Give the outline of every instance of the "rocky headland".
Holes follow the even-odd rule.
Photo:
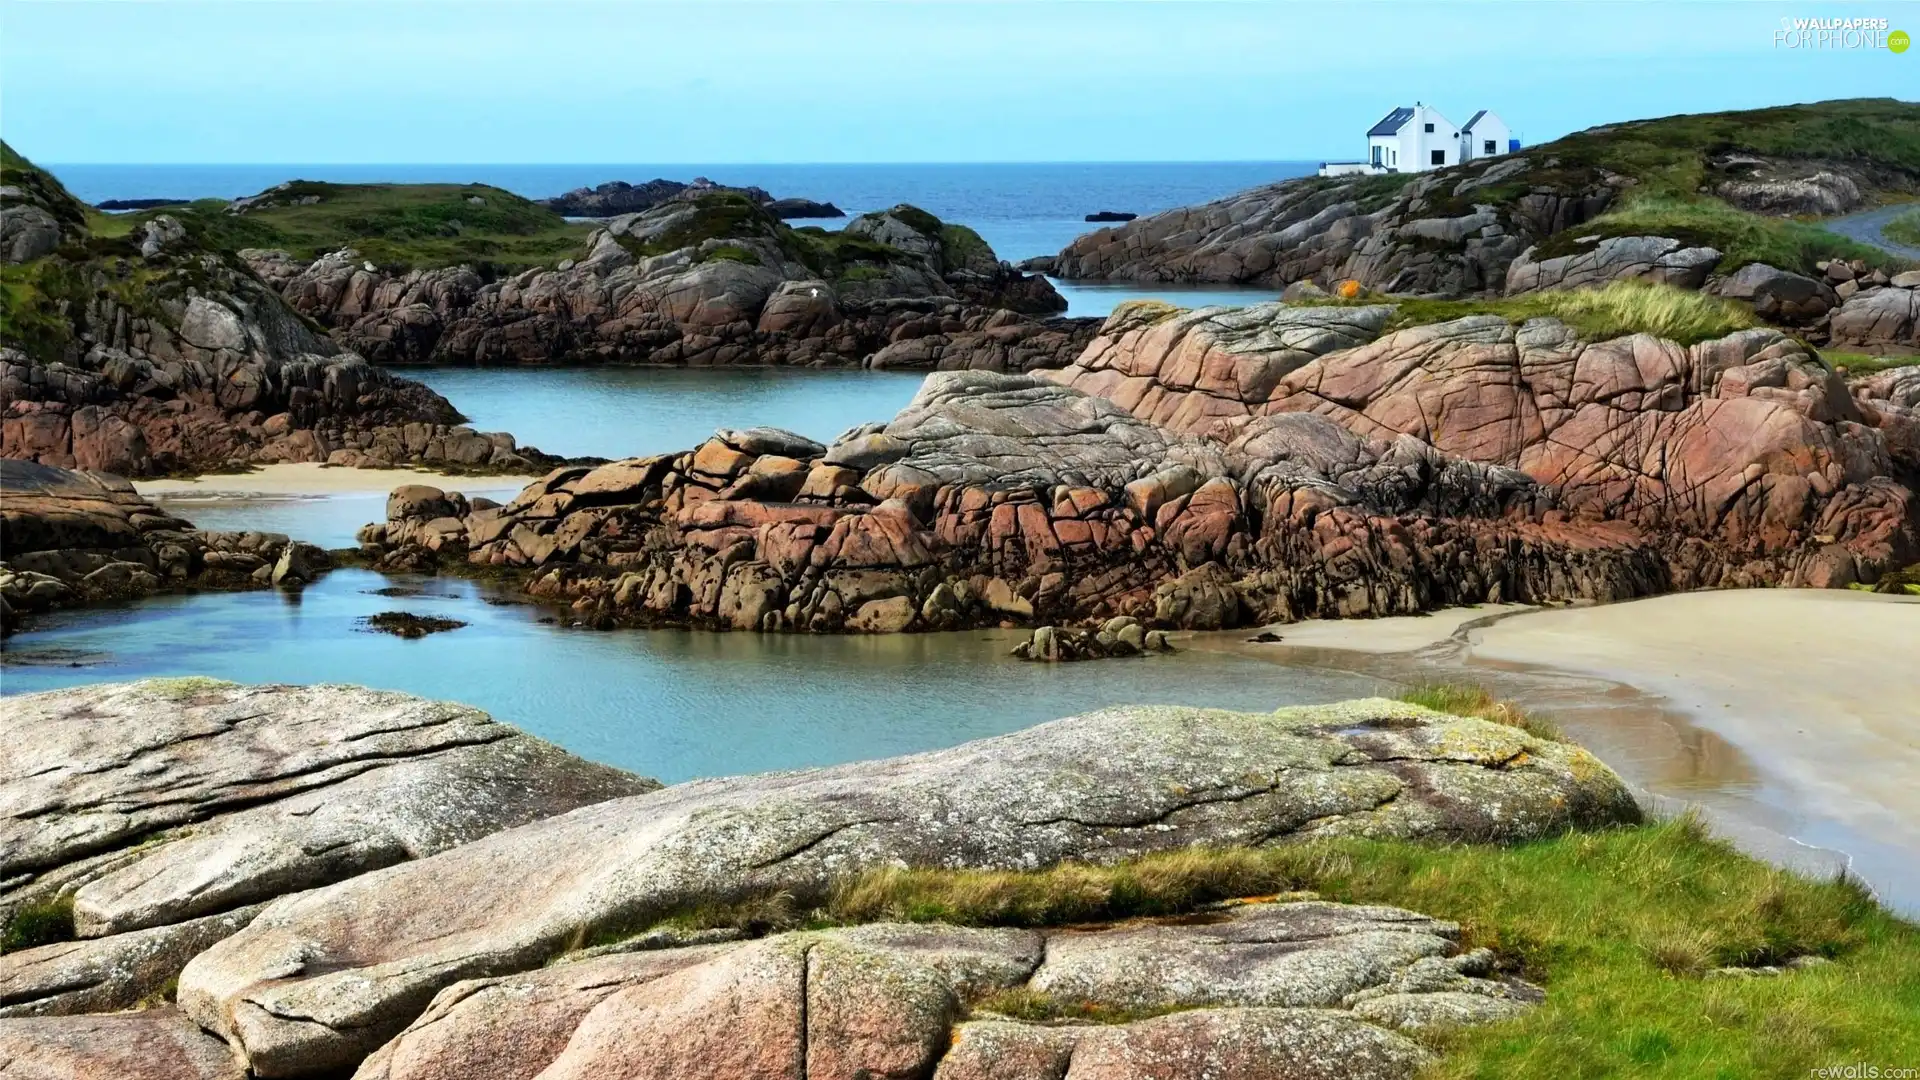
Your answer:
[[[299,311],[324,325],[344,345],[378,362],[492,364],[603,363],[699,365],[764,364],[1011,370],[1061,366],[1079,352],[1098,322],[1049,317],[1067,304],[1044,278],[1020,273],[1001,262],[978,235],[906,205],[858,217],[838,232],[791,228],[746,195],[723,191],[664,201],[646,211],[614,217],[585,237],[580,256],[490,279],[471,265],[383,269],[348,248],[306,262],[278,250],[244,249],[243,257]]]
[[[646,211],[671,200],[692,201],[704,195],[718,193],[740,194],[760,205],[776,218],[787,219],[845,217],[844,212],[832,204],[801,198],[776,198],[759,187],[735,187],[719,184],[704,177],[696,177],[692,182],[682,182],[659,178],[637,184],[614,180],[591,188],[583,187],[540,201],[543,206],[563,216],[606,218]]]
[[[1721,329],[1690,344],[1648,333],[1598,332],[1591,317],[1475,315],[1392,329],[1417,306],[1276,303],[1232,310],[1123,305],[1072,366],[1038,374],[937,372],[893,421],[854,429],[829,446],[781,431],[724,429],[691,451],[554,471],[503,506],[468,511],[437,488],[400,488],[361,538],[378,566],[518,568],[531,595],[569,605],[582,621],[866,633],[1003,624],[1093,624],[1125,615],[1156,627],[1209,629],[1313,617],[1386,615],[1483,602],[1613,600],[1686,589],[1778,584],[1832,587],[1871,581],[1920,559],[1920,521],[1912,491],[1920,466],[1920,368],[1898,368],[1849,384],[1806,345],[1771,328]],[[1583,297],[1627,319],[1655,292],[1619,287]]]
[[[1541,289],[1587,287],[1628,279],[1657,281],[1748,301],[1765,318],[1815,342],[1897,351],[1920,349],[1920,299],[1910,267],[1883,252],[1789,218],[1838,215],[1876,202],[1910,200],[1920,194],[1920,159],[1911,152],[1920,106],[1880,98],[1631,122],[1593,129],[1517,153],[1427,172],[1287,180],[1198,206],[1176,209],[1084,235],[1058,254],[1024,264],[1067,279],[1241,283],[1329,290],[1345,280],[1382,293],[1434,296],[1514,296]]]
[[[445,399],[416,383],[394,376],[341,347],[213,239],[196,217],[161,214],[118,223],[125,233],[103,236],[90,229],[86,210],[51,177],[4,147],[5,162],[0,181],[0,254],[4,254],[5,308],[0,324],[0,456],[139,477],[287,461],[386,464],[418,462],[482,471],[534,472],[559,460],[516,445],[510,434],[473,432]]]
[[[1640,813],[1618,778],[1584,751],[1504,725],[1378,699],[1254,715],[1167,707],[1114,708],[947,750],[886,761],[666,787],[577,759],[462,706],[343,686],[251,688],[189,678],[82,688],[0,700],[0,726],[23,751],[0,764],[0,894],[0,1058],[37,1076],[453,1078],[601,1075],[611,1064],[662,1080],[747,1077],[1150,1078],[1176,1075],[1405,1078],[1435,1057],[1428,1034],[1521,1016],[1549,992],[1515,975],[1510,957],[1466,944],[1460,925],[1391,906],[1338,903],[1299,893],[1170,908],[1178,918],[949,922],[860,917],[849,889],[905,872],[1083,873],[1089,886],[1129,860],[1247,849],[1358,836],[1482,844],[1632,823]],[[826,929],[784,931],[751,911],[834,911]],[[687,928],[689,911],[714,912],[704,929]]]
[[[276,533],[204,531],[147,503],[124,479],[110,475],[72,471],[0,457],[0,633],[12,633],[29,614],[92,602],[135,599],[163,591],[208,588],[300,587],[325,571],[331,560],[323,550]]]

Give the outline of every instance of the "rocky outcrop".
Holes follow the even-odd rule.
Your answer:
[[[191,958],[249,923],[268,900],[442,851],[493,832],[602,800],[645,792],[659,784],[565,754],[469,708],[354,687],[242,687],[205,679],[176,679],[57,691],[0,700],[11,752],[0,765],[0,925],[54,916],[53,940],[0,955],[0,1018],[125,1009],[161,991]]]
[[[1504,291],[1509,295],[1545,289],[1597,288],[1615,280],[1644,280],[1698,290],[1723,257],[1721,252],[1710,247],[1687,247],[1677,240],[1654,236],[1578,237],[1574,253],[1535,260],[1537,250],[1530,248],[1508,266]]]
[[[1585,752],[1507,727],[1379,699],[1260,715],[1162,707],[1114,708],[931,754],[794,773],[694,782],[589,807],[280,901],[187,964],[178,996],[186,1015],[236,1046],[258,1076],[304,1075],[349,1067],[400,1034],[455,982],[533,971],[585,941],[633,934],[685,907],[781,893],[801,904],[822,902],[835,881],[885,865],[1033,869],[1065,860],[1104,862],[1195,845],[1255,844],[1283,837],[1354,835],[1510,840],[1637,818],[1637,809],[1617,777]],[[1310,909],[1275,914],[1272,932],[1309,938],[1318,919],[1365,934],[1369,920],[1399,922],[1386,955],[1301,965],[1348,974],[1289,980],[1287,959],[1231,949],[1268,933],[1257,922],[1197,931],[1191,950],[1148,928],[1096,942],[1074,939],[1033,973],[1038,988],[1063,999],[1336,1006],[1373,988],[1396,988],[1399,967],[1448,951],[1445,930],[1405,913]],[[768,995],[802,989],[792,964],[826,960],[833,945],[803,936],[749,946],[642,987],[594,1001],[563,983],[535,993],[540,1006],[514,1013],[533,1025],[579,1019],[564,1054],[578,1054],[579,1076],[647,1030],[686,1040],[688,1069],[703,1045],[734,1068],[793,1048]],[[849,1026],[904,1052],[935,1052],[955,981],[988,986],[1019,964],[986,956],[946,983],[875,960],[821,971],[828,1008],[890,1008],[933,1019],[908,1021],[893,1011]],[[416,1030],[431,1043],[475,988],[446,993]],[[1151,954],[1205,975],[1197,980],[1144,980],[1137,957]],[[407,1060],[404,1035],[384,1067]],[[906,1062],[885,1075],[914,1075]],[[558,1035],[530,1041],[555,1049]]]
[[[1424,173],[1330,179],[1310,177],[1265,186],[1199,206],[1174,209],[1081,236],[1056,256],[1026,262],[1026,267],[1070,279],[1238,283],[1280,287],[1309,278],[1324,287],[1349,279],[1375,291],[1459,294],[1502,289],[1511,263],[1532,244],[1598,215],[1612,203],[1626,180],[1596,170],[1564,170],[1559,162],[1530,152]]]
[[[423,1016],[359,1067],[358,1080],[445,1080],[476,1075],[574,1077],[640,1067],[627,1075],[676,1080],[788,1077],[916,1076],[1050,1080],[1076,1076],[1145,1077],[1169,1074],[1250,1080],[1287,1076],[1402,1077],[1432,1056],[1375,1019],[1459,1009],[1460,1025],[1518,1014],[1540,993],[1524,983],[1485,978],[1488,953],[1453,955],[1458,927],[1397,909],[1296,901],[1235,905],[1197,921],[1144,923],[1056,932],[887,924],[783,935],[746,945],[662,950],[565,963],[521,974],[461,983],[439,994]],[[991,1011],[998,994],[1036,992],[1056,1007],[1123,1011],[1202,1010],[1127,1024],[1060,1026],[1011,1020]],[[1401,995],[1396,1011],[1365,1005],[1414,972],[1423,990]],[[508,1039],[523,1050],[505,1073],[494,1055]],[[1451,975],[1448,990],[1424,972]]]
[[[1091,626],[1125,615],[1157,627],[1213,628],[1301,618],[1415,612],[1453,603],[1627,598],[1675,589],[1784,583],[1832,586],[1871,580],[1916,558],[1910,410],[1867,384],[1856,395],[1805,346],[1772,330],[1749,330],[1687,348],[1645,335],[1587,342],[1558,320],[1478,316],[1379,335],[1392,306],[1266,306],[1184,312],[1161,305],[1125,305],[1075,364],[1047,377],[938,372],[893,422],[854,429],[828,448],[788,434],[722,431],[696,450],[551,473],[504,506],[453,513],[450,499],[398,500],[360,538],[381,565],[418,570],[451,563],[522,569],[529,594],[568,606],[582,623],[882,633],[999,624]]]
[[[1037,317],[1065,309],[1065,302],[1044,278],[1023,275],[1000,263],[978,235],[906,206],[856,218],[839,234],[784,226],[759,205],[739,195],[706,194],[612,219],[589,240],[587,256],[491,282],[465,266],[389,273],[344,250],[303,265],[274,250],[241,253],[298,310],[320,321],[344,344],[382,363],[589,363],[859,365],[1015,370],[1065,364],[1098,325],[1093,321]]]
[[[202,588],[299,587],[323,572],[330,563],[325,551],[276,533],[203,531],[152,506],[120,477],[71,471],[0,457],[0,632],[12,632],[24,617],[37,612],[91,602],[132,599],[169,589]]]
[[[1741,215],[1839,215],[1886,196],[1907,197],[1920,188],[1920,173],[1898,156],[1858,149],[1863,132],[1875,132],[1893,146],[1912,116],[1890,102],[1830,102],[1759,111],[1637,121],[1591,129],[1524,151],[1419,173],[1300,178],[1254,189],[1206,204],[1167,211],[1081,236],[1058,254],[1025,262],[1025,267],[1072,279],[1240,283],[1282,288],[1308,282],[1325,291],[1346,280],[1377,293],[1456,296],[1584,287],[1634,277],[1696,289],[1739,266],[1720,267],[1722,251],[1736,246]],[[1820,335],[1823,313],[1848,298],[1776,280],[1736,283],[1728,294],[1754,301],[1764,317]],[[1708,200],[1725,220],[1675,210],[1671,235],[1648,235],[1644,217],[1659,217],[1660,199]],[[1803,144],[1805,151],[1763,153],[1729,150],[1750,135],[1769,145]],[[1593,220],[1647,194],[1653,214]],[[1674,177],[1699,177],[1677,191]],[[1755,219],[1750,231],[1765,232],[1769,223]],[[1771,275],[1808,269],[1792,265]],[[1831,140],[1830,154],[1815,148]]]
[[[161,214],[122,238],[87,238],[83,218],[65,224],[49,245],[33,238],[8,243],[23,287],[7,291],[5,318],[0,320],[0,456],[137,477],[212,469],[240,463],[374,459],[523,472],[547,466],[554,460],[516,447],[510,436],[474,433],[439,394],[371,366],[317,331],[239,261],[206,245],[178,219]],[[59,207],[73,202],[51,177],[8,152],[7,185],[38,200],[8,207],[60,221]]]
[[[1830,343],[1840,346],[1882,347],[1913,350],[1920,349],[1920,270],[1891,276],[1886,282],[1877,282],[1871,278],[1851,277],[1839,286],[1846,293],[1837,310],[1832,312],[1827,327]]]
[[[1055,375],[1062,383],[1099,393],[1176,430],[1205,432],[1245,450],[1273,437],[1270,418],[1303,413],[1327,417],[1363,439],[1417,446],[1523,478],[1533,521],[1593,530],[1594,544],[1657,548],[1674,588],[1749,581],[1845,584],[1902,565],[1916,542],[1911,472],[1894,454],[1901,438],[1884,409],[1862,410],[1839,377],[1798,341],[1771,330],[1750,330],[1685,348],[1644,335],[1589,343],[1552,318],[1514,326],[1498,316],[1480,316],[1399,331],[1358,348],[1328,350],[1307,360],[1294,340],[1303,316],[1276,304],[1263,311],[1274,338],[1247,334],[1258,308],[1222,317],[1205,311],[1161,319],[1153,312],[1118,312],[1083,360]],[[1485,495],[1511,487],[1489,475],[1467,483]],[[1357,320],[1377,309],[1335,309]]]
[[[540,201],[543,206],[565,216],[603,218],[643,212],[672,200],[690,201],[709,194],[736,194],[751,200],[777,218],[786,219],[844,217],[844,212],[831,204],[800,198],[775,198],[763,189],[756,187],[733,187],[716,183],[703,176],[686,183],[659,178],[636,185],[621,181],[611,181],[591,188],[583,187]]]

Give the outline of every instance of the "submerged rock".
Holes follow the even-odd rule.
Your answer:
[[[409,639],[418,639],[431,634],[459,629],[469,624],[461,620],[401,611],[386,611],[363,617],[360,621],[367,630]]]

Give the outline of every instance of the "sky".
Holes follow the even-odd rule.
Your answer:
[[[1783,18],[1880,17],[1920,38],[1920,4],[1302,2],[844,2],[408,0],[118,0],[0,0],[0,138],[46,163],[380,163],[1163,161],[1306,160],[1362,156],[1364,129],[1397,104],[1426,101],[1457,122],[1490,107],[1530,144],[1610,120],[1856,96],[1920,97],[1920,50],[1781,49],[1772,38]]]

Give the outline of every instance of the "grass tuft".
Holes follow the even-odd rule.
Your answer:
[[[1894,217],[1883,227],[1882,232],[1885,237],[1904,244],[1920,246],[1920,208],[1915,208]]]
[[[1558,726],[1545,717],[1529,714],[1512,703],[1498,700],[1484,687],[1458,684],[1430,684],[1415,687],[1398,696],[1398,700],[1458,716],[1478,718],[1520,729],[1538,738],[1555,741],[1564,741],[1564,735]]]
[[[1332,297],[1293,301],[1298,306],[1352,306],[1386,303],[1396,306],[1385,332],[1480,315],[1500,316],[1517,326],[1533,318],[1553,317],[1565,323],[1587,341],[1601,341],[1642,332],[1687,345],[1722,337],[1735,331],[1761,325],[1750,309],[1736,302],[1663,284],[1629,280],[1613,282],[1600,289],[1550,290],[1503,298],[1450,300],[1410,299],[1376,295],[1347,298]]]
[[[1920,365],[1920,354],[1901,356],[1878,356],[1861,353],[1827,350],[1819,354],[1835,370],[1842,371],[1850,378],[1863,377],[1898,368]]]
[[[13,909],[0,932],[0,954],[8,953],[74,939],[76,933],[73,912],[73,899],[69,894],[23,903]]]
[[[1755,261],[1791,271],[1818,276],[1817,262],[1830,258],[1855,259],[1894,271],[1906,262],[1880,249],[1836,234],[1813,224],[1744,211],[1713,198],[1694,195],[1645,194],[1564,233],[1536,249],[1535,259],[1571,253],[1579,247],[1571,242],[1578,237],[1654,235],[1673,238],[1689,246],[1709,246],[1723,253],[1718,269],[1726,274]]]

